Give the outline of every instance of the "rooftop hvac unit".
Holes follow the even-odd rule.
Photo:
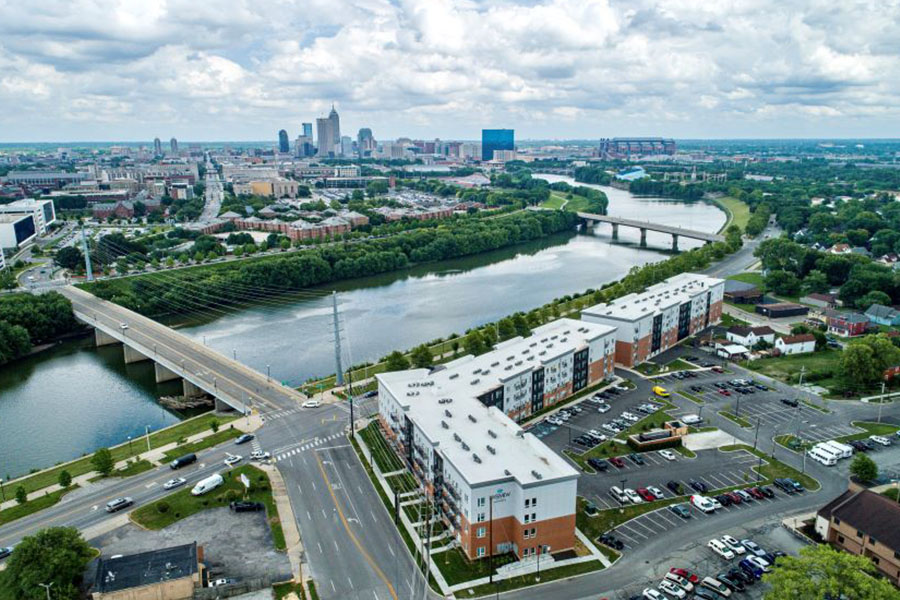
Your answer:
[[[442,420],[441,422],[442,428],[447,429],[449,429],[449,426],[447,422]]]
[[[496,455],[496,449],[490,445],[486,445],[487,449],[491,454]]]
[[[542,475],[538,472],[536,470],[532,470],[531,473],[536,479],[541,480],[542,480]]]
[[[514,367],[511,365],[507,365],[504,370],[508,370],[507,371],[512,369]]]
[[[468,414],[468,419],[473,423],[477,423],[477,419],[473,416],[474,415]]]
[[[482,461],[480,457],[477,454],[473,453],[473,460],[477,463],[482,463]]]
[[[486,369],[482,371],[483,376],[484,375],[488,375],[490,372],[490,370]]]
[[[449,379],[454,379],[459,377],[459,373],[454,373],[449,375]]]
[[[488,432],[489,436],[496,439],[498,437],[496,433],[493,430],[489,429],[488,428]]]
[[[444,413],[446,417],[451,418],[452,418],[452,414],[449,410],[445,409]]]
[[[471,385],[475,385],[479,383],[480,379],[476,378],[477,379],[473,379],[470,383]]]
[[[455,441],[460,442],[462,441],[460,437],[457,433],[454,433],[453,437]]]
[[[533,347],[537,346],[537,342],[534,342],[528,345],[531,347]]]
[[[511,472],[507,469],[504,469],[504,474],[507,476],[511,476]]]
[[[519,366],[523,364],[523,361],[521,360],[515,362],[515,366]]]
[[[464,442],[461,442],[461,447],[462,445],[463,450],[467,451],[471,448]]]
[[[500,364],[499,361],[496,361],[490,364],[491,367],[495,367],[499,365]]]

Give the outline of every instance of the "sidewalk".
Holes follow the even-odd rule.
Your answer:
[[[259,465],[261,469],[266,472],[270,480],[273,497],[278,512],[279,520],[283,530],[286,546],[286,551],[291,567],[295,582],[300,583],[304,581],[304,575],[302,567],[304,551],[298,526],[282,475],[273,463]]]
[[[165,457],[166,453],[180,446],[175,442],[158,447],[151,450],[118,462],[114,466],[114,470],[124,469],[130,461],[147,460],[156,465],[166,462]],[[258,414],[252,414],[249,420],[243,417],[229,423],[226,427],[234,426],[234,428],[244,432],[256,431],[262,424],[262,420]],[[16,480],[9,483],[4,483],[4,492],[10,492],[8,499],[0,504],[0,511],[19,505],[14,497],[16,485]],[[91,471],[72,478],[72,486],[77,485],[82,488],[92,484],[90,480],[99,476],[99,472]],[[30,493],[26,496],[29,501],[45,495],[62,489],[63,488],[57,483]],[[187,444],[201,440],[213,434],[211,428],[185,438]],[[141,444],[145,443],[143,438],[131,442],[135,444]],[[115,478],[112,474],[108,479]]]

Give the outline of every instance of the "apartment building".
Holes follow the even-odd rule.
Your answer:
[[[900,505],[886,496],[860,488],[851,482],[851,488],[827,504],[816,513],[815,530],[824,541],[853,554],[865,556],[871,560],[882,574],[896,585],[900,585]]]
[[[21,215],[32,215],[39,235],[46,235],[48,226],[56,222],[56,215],[53,202],[52,200],[29,199],[23,199],[9,203],[0,205],[0,214]]]
[[[555,552],[573,547],[578,472],[537,438],[523,430],[514,422],[612,374],[615,345],[613,328],[564,318],[534,330],[530,337],[509,339],[481,357],[467,356],[439,367],[379,374],[379,417],[384,431],[438,506],[440,515],[470,559],[514,551],[520,557],[532,556],[542,548]]]
[[[582,320],[589,323],[602,323],[616,328],[616,362],[628,367],[632,367],[653,357],[671,347],[686,337],[720,321],[724,294],[724,280],[693,273],[682,273],[652,286],[640,293],[633,293],[612,301],[593,306],[582,311]]]

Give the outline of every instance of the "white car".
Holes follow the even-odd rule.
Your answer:
[[[678,587],[686,592],[690,592],[693,591],[694,586],[688,579],[670,571],[664,575],[664,580],[665,580],[676,585]]]
[[[187,480],[184,478],[175,478],[169,480],[163,484],[163,489],[168,490],[173,489],[186,483]]]
[[[253,451],[250,455],[250,460],[254,460],[258,461],[270,459],[272,455],[266,451]]]
[[[708,547],[714,552],[722,558],[726,560],[732,560],[735,556],[734,552],[725,545],[724,543],[717,539],[713,539],[708,542]]]
[[[607,404],[601,404],[597,406],[597,411],[600,413],[605,413],[610,411],[611,407]],[[900,432],[897,433],[900,434]]]
[[[762,571],[767,573],[771,571],[770,565],[768,561],[761,557],[755,556],[749,556],[746,560],[759,567]]]
[[[239,455],[227,454],[224,462],[226,466],[231,466],[241,461],[243,457]]]
[[[669,450],[664,449],[658,451],[658,454],[667,460],[671,461],[675,461],[675,456],[673,452]]]
[[[643,502],[643,500],[633,489],[629,488],[625,488],[623,491],[625,495],[632,504],[639,504]]]
[[[665,496],[663,491],[659,488],[655,486],[648,486],[647,489],[656,499],[663,499]]]
[[[738,555],[742,555],[745,554],[746,550],[742,544],[738,540],[733,537],[729,535],[724,535],[721,539],[724,544],[735,553]]]
[[[319,400],[316,400],[313,399],[305,401],[301,404],[302,408],[318,408],[321,404]]]
[[[890,446],[892,443],[890,439],[886,437],[878,435],[871,435],[869,439],[876,443],[877,443],[883,446]]]
[[[669,595],[680,599],[685,598],[686,594],[685,590],[680,587],[672,582],[664,579],[664,580],[660,582],[659,589]]]
[[[665,596],[661,593],[655,589],[651,588],[645,588],[642,593],[643,598],[646,600],[666,600]]]
[[[713,497],[706,498],[710,503],[715,511],[723,508],[721,503]]]
[[[700,495],[692,495],[690,499],[691,504],[697,508],[705,513],[710,513],[715,511],[715,508],[708,498]]]
[[[546,421],[552,425],[559,426],[563,425],[562,424],[562,421],[554,417],[549,417]]]

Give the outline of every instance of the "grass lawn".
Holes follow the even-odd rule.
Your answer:
[[[747,204],[735,198],[729,196],[725,196],[715,200],[715,202],[725,209],[728,216],[727,220],[720,231],[720,233],[732,224],[739,226],[743,232],[750,218],[750,209]]]
[[[73,485],[66,489],[53,492],[28,501],[24,504],[17,505],[0,511],[0,526],[42,510],[54,505],[67,493],[79,487],[77,485]]]
[[[470,561],[459,547],[433,556],[432,561],[439,567],[449,586],[479,578],[490,576],[490,565],[488,560],[482,559]],[[497,568],[505,564],[517,561],[515,554],[495,555],[493,559],[495,574]]]
[[[657,374],[660,370],[661,366],[651,362],[643,362],[632,368],[640,373],[644,375],[653,375]]]
[[[290,582],[288,583],[277,584],[272,587],[275,594],[275,600],[283,600],[286,596],[292,592],[296,593],[301,600],[305,600],[306,595],[302,584]]]
[[[554,209],[560,209],[566,200],[565,196],[560,193],[551,191],[550,197],[544,202],[539,205],[543,208]]]
[[[677,452],[688,458],[696,458],[696,453],[691,450],[683,445],[679,445],[672,448]]]
[[[542,583],[602,570],[604,566],[600,561],[587,561],[572,565],[546,570],[542,569],[540,575],[540,583]],[[536,574],[529,574],[498,581],[493,584],[486,584],[472,588],[473,596],[486,596],[536,584]],[[468,591],[456,592],[456,597],[468,597]]]
[[[830,414],[832,411],[823,406],[818,405],[808,400],[802,399],[801,402],[806,406],[813,409],[825,414]]]
[[[66,470],[73,478],[94,470],[90,456],[86,456],[78,460],[41,471],[18,480],[8,481],[4,485],[12,486],[12,490],[21,485],[30,493],[57,483],[61,471]],[[218,417],[210,413],[186,420],[169,428],[149,434],[150,448],[157,448],[197,433],[208,430],[211,422],[215,419],[222,425],[239,417]],[[114,461],[118,462],[139,454],[147,449],[146,437],[132,440],[131,444],[126,443],[110,448]]]
[[[728,452],[739,450],[744,450],[758,457],[762,457],[765,463],[762,466],[760,473],[766,480],[766,484],[777,478],[791,478],[798,481],[808,490],[818,490],[820,486],[817,480],[806,474],[803,474],[794,468],[770,456],[759,450],[754,450],[751,446],[743,444],[720,446],[719,451]]]
[[[376,420],[360,431],[361,436],[368,446],[377,465],[382,473],[386,473],[396,471],[404,468],[404,465],[389,446],[384,438],[381,430],[379,421]]]
[[[744,272],[728,276],[727,279],[751,284],[757,286],[761,291],[765,291],[764,278],[761,272]]]
[[[789,450],[796,452],[801,452],[808,449],[814,445],[812,442],[801,440],[790,434],[783,435],[775,436],[775,442]]]
[[[688,399],[697,404],[704,404],[704,400],[698,396],[693,393],[680,390],[676,392],[682,396]]]
[[[144,472],[154,468],[154,466],[149,460],[142,460],[129,461],[128,466],[122,469],[114,470],[110,475],[110,477],[126,477]],[[104,478],[101,476],[97,476],[90,479],[91,482],[97,481]]]
[[[727,313],[723,313],[721,317],[721,324],[723,327],[742,326],[746,326],[749,324],[745,321],[737,318]]]
[[[698,368],[696,365],[687,362],[682,359],[678,358],[671,362],[666,365],[669,369],[669,371],[677,371],[694,370]]]
[[[199,451],[238,437],[243,433],[239,430],[234,428],[225,428],[200,440],[194,442],[181,445],[171,450],[167,451],[164,455],[167,461],[171,461],[179,457],[189,453],[195,453]]]
[[[748,421],[742,417],[736,415],[731,412],[722,410],[718,414],[730,420],[735,423],[744,428],[751,428],[752,424]]]
[[[795,384],[798,380],[801,369],[805,367],[805,372],[836,372],[841,356],[841,351],[829,349],[806,354],[791,355],[747,361],[740,363],[744,367],[782,381]]]
[[[272,533],[275,549],[283,552],[286,548],[284,535],[272,494],[269,479],[265,472],[252,465],[245,465],[221,474],[226,482],[216,489],[201,496],[193,496],[189,486],[157,501],[138,508],[131,513],[131,519],[141,526],[153,530],[158,530],[198,512],[208,509],[227,506],[229,502],[244,499],[246,490],[238,477],[242,474],[246,475],[251,482],[250,491],[246,496],[247,500],[259,502],[265,504],[267,517]]]
[[[406,472],[385,478],[392,490],[402,493],[415,490],[418,488],[418,484],[412,474],[408,472]]]
[[[308,583],[309,594],[310,596],[310,600],[319,600],[319,596],[314,581],[310,580]]]
[[[854,426],[864,429],[864,431],[856,434],[853,434],[837,438],[836,441],[841,442],[845,442],[868,438],[871,435],[878,435],[887,437],[896,435],[896,431],[899,429],[897,425],[882,423],[855,421],[851,423]]]

